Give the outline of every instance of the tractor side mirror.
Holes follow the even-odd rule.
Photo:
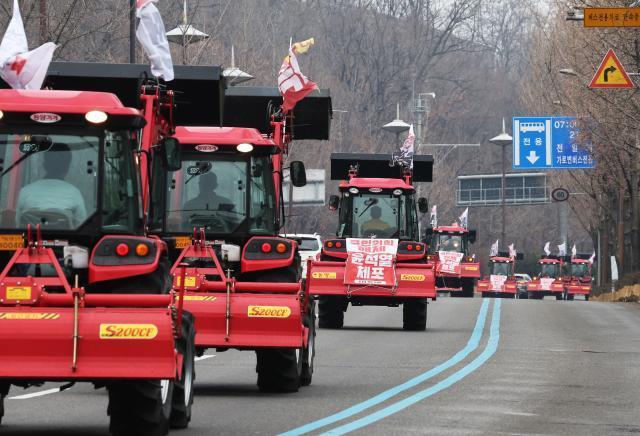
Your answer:
[[[164,165],[170,171],[177,171],[181,169],[181,153],[179,141],[175,138],[169,137],[164,137],[161,142],[161,153]]]
[[[305,167],[303,162],[298,161],[291,162],[289,171],[292,184],[296,187],[301,187],[305,186],[307,182],[306,177],[306,172]]]
[[[476,242],[477,232],[476,230],[470,230],[468,234],[468,240],[470,244],[474,244]]]
[[[428,201],[426,198],[422,197],[421,196],[418,200],[418,208],[420,212],[424,214],[424,213],[428,212]]]
[[[329,199],[329,204],[328,206],[330,210],[334,211],[338,209],[339,205],[340,198],[336,195],[331,195]]]

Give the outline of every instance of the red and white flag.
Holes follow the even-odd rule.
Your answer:
[[[293,44],[289,50],[289,54],[284,60],[280,68],[278,75],[278,87],[280,92],[283,97],[283,112],[288,112],[294,108],[296,104],[314,90],[318,89],[317,84],[310,80],[301,72],[297,59],[296,54],[306,53],[314,43],[314,37],[307,40]]]
[[[160,13],[154,4],[158,0],[137,0],[136,5],[136,17],[140,20],[136,32],[136,37],[143,47],[145,53],[149,59],[151,67],[151,71],[154,77],[161,77],[166,81],[170,81],[174,79],[174,73],[169,44],[166,36],[165,27]]]
[[[517,256],[517,252],[514,246],[514,244],[511,244],[508,246],[509,250],[509,256],[511,259],[515,259]]]
[[[46,76],[47,70],[57,46],[53,42],[48,42],[29,52],[27,40],[18,4],[18,0],[14,0],[13,15],[0,45],[0,77],[14,89],[40,89]]]

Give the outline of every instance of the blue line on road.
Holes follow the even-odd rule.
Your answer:
[[[489,305],[489,299],[485,299],[482,303],[473,332],[465,347],[448,360],[432,369],[417,376],[401,384],[379,394],[363,402],[357,404],[337,413],[294,429],[280,434],[280,436],[287,436],[302,435],[337,422],[343,420],[370,408],[383,402],[402,392],[418,385],[423,382],[428,380],[460,362],[478,347],[481,338],[485,323]]]
[[[475,359],[465,366],[451,375],[429,388],[421,391],[369,415],[352,422],[333,429],[322,435],[342,435],[361,428],[383,419],[404,409],[441,391],[448,388],[476,370],[481,366],[496,352],[499,341],[500,317],[501,299],[496,299],[494,305],[489,337],[488,342],[484,350]]]

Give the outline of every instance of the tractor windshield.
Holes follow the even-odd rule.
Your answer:
[[[181,170],[169,174],[167,203],[166,230],[170,233],[178,233],[191,232],[194,227],[201,227],[213,234],[231,234],[240,230],[246,224],[250,234],[273,234],[275,206],[273,180],[268,157],[234,158],[225,158],[219,157],[215,160],[202,160],[202,155],[198,156],[184,156]]]
[[[583,263],[574,263],[572,264],[571,265],[571,275],[575,277],[581,277],[588,276],[589,272],[588,265]]]
[[[77,230],[85,225],[92,226],[89,222],[96,214],[100,203],[103,212],[100,216],[102,227],[110,230],[133,231],[133,221],[141,218],[137,201],[136,179],[134,175],[131,139],[131,132],[74,131],[62,128],[29,128],[0,132],[0,227],[6,229],[23,229],[29,224],[33,225],[40,224],[44,230]],[[103,185],[101,203],[98,196],[99,185]],[[104,144],[104,153],[100,153],[100,146]],[[100,182],[101,175],[105,181]]]
[[[405,215],[406,201],[404,195],[397,196],[390,194],[370,194],[357,194],[351,196],[351,213],[341,214],[351,225],[350,237],[359,237],[366,238],[374,236],[381,238],[405,238],[407,235],[407,221]],[[343,230],[346,226],[341,225]]]
[[[436,251],[449,251],[454,252],[465,253],[465,247],[464,243],[465,241],[462,235],[456,234],[458,235],[444,233],[440,233],[435,236],[436,241],[435,242]]]
[[[511,267],[510,263],[504,262],[492,262],[492,269],[491,274],[494,275],[498,275],[509,276],[511,273]]]
[[[559,264],[555,263],[543,263],[545,264],[541,264],[540,276],[543,277],[551,277],[555,278],[559,276]]]

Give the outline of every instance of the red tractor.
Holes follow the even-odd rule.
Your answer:
[[[539,270],[539,274],[533,277],[531,282],[527,282],[527,295],[529,299],[541,299],[548,295],[555,296],[558,301],[564,299],[564,284],[562,277],[565,260],[565,256],[545,255],[538,260]]]
[[[293,139],[328,139],[331,114],[331,101],[328,92],[316,93],[298,103],[294,111],[285,115],[280,110],[281,99],[276,89],[243,87],[225,97],[225,123],[255,127],[223,127],[179,126],[173,136],[180,144],[182,165],[179,171],[168,170],[158,162],[152,170],[154,184],[151,209],[151,229],[170,245],[173,260],[174,290],[185,290],[185,309],[194,314],[196,321],[196,346],[199,354],[209,347],[222,352],[229,349],[254,350],[257,356],[257,384],[261,391],[297,391],[300,386],[311,384],[315,351],[315,305],[310,299],[302,276],[297,242],[279,236],[285,224],[282,192],[284,159]],[[288,166],[293,185],[299,187],[307,183],[303,162],[295,161]]]
[[[319,327],[324,328],[341,328],[348,305],[358,306],[371,305],[396,307],[403,304],[403,329],[408,330],[425,330],[427,318],[427,298],[436,299],[434,272],[426,257],[426,246],[419,241],[419,229],[418,208],[422,214],[428,210],[427,199],[416,199],[416,190],[412,183],[431,181],[433,160],[431,156],[414,156],[414,171],[389,166],[389,157],[385,155],[333,153],[331,157],[331,180],[343,180],[338,187],[342,196],[331,195],[329,207],[333,210],[339,209],[339,221],[336,238],[324,240],[319,260],[309,261],[307,279],[310,294],[319,298]],[[393,265],[393,280],[391,286],[375,284],[352,285],[347,279],[348,256],[347,246],[351,238],[384,238],[397,241],[397,254]]]
[[[493,297],[515,298],[517,293],[517,280],[515,274],[515,268],[516,260],[523,260],[523,253],[517,253],[515,258],[510,256],[508,252],[501,252],[496,256],[492,256],[489,261],[489,268],[490,274],[477,282],[477,290],[482,293],[482,298]]]
[[[591,255],[585,254],[579,254],[571,259],[566,265],[568,270],[564,278],[565,298],[568,300],[574,300],[575,295],[583,295],[584,299],[588,301],[592,288],[592,263],[593,261]]]
[[[427,229],[425,238],[428,248],[428,260],[434,264],[436,276],[436,288],[438,292],[450,292],[451,296],[473,298],[476,280],[481,276],[480,265],[475,256],[470,254],[470,245],[476,242],[476,230],[470,230],[455,224],[448,226],[441,226]]]
[[[182,297],[172,291],[166,243],[146,232],[141,197],[147,191],[138,176],[142,168],[138,144],[154,144],[149,160],[169,170],[176,169],[175,139],[168,138],[173,103],[172,94],[156,82],[139,79],[149,68],[141,65],[121,65],[52,63],[46,85],[56,90],[0,90],[0,261],[3,266],[0,275],[0,396],[3,401],[12,385],[28,388],[49,381],[89,382],[108,389],[111,433],[165,435],[170,427],[187,427],[191,414],[195,335],[192,316],[183,310]],[[143,111],[136,108],[135,101],[143,102]]]

